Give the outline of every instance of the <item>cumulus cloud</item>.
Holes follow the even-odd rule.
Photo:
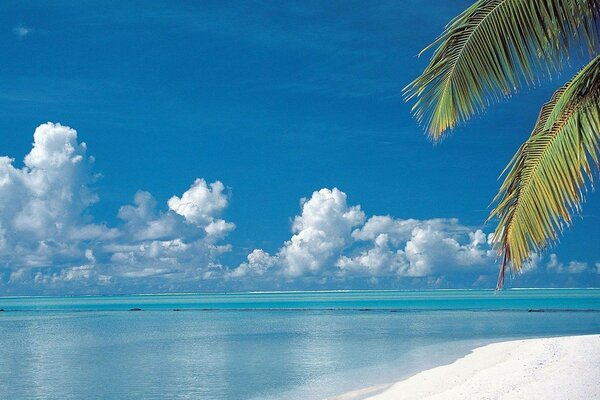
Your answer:
[[[94,158],[88,156],[86,143],[78,142],[76,130],[59,124],[45,123],[35,129],[32,150],[24,157],[23,168],[16,167],[14,159],[0,156],[0,265],[8,266],[8,283],[55,286],[84,281],[88,284],[106,285],[124,278],[159,276],[184,279],[201,277],[210,269],[214,269],[215,261],[221,254],[230,250],[230,245],[217,243],[236,227],[219,217],[228,204],[228,197],[221,182],[206,183],[204,179],[198,179],[179,197],[173,196],[162,209],[150,193],[142,191],[136,193],[132,203],[119,208],[118,218],[123,222],[112,227],[95,223],[88,213],[89,207],[100,200],[92,188],[96,177],[92,170]]]
[[[85,251],[83,241],[115,236],[115,232],[105,226],[90,223],[85,211],[89,206],[99,200],[89,186],[95,179],[90,170],[93,159],[86,155],[87,148],[85,143],[78,143],[76,133],[73,129],[57,124],[47,123],[35,129],[33,147],[24,159],[24,166],[20,168],[15,167],[13,158],[0,157],[0,236],[0,261],[6,264],[16,264],[22,267],[64,264],[75,260],[84,260]]]
[[[365,216],[359,206],[347,206],[347,195],[337,188],[329,189],[324,188],[313,193],[310,199],[301,199],[302,214],[295,216],[292,227],[292,237],[284,243],[276,255],[272,256],[260,249],[254,250],[248,257],[248,261],[231,272],[231,276],[236,277],[245,276],[250,273],[257,275],[262,275],[268,270],[272,270],[276,265],[276,274],[291,278],[322,273],[324,268],[332,261],[349,242],[353,228],[364,221]]]
[[[472,271],[491,267],[494,256],[483,231],[463,226],[455,219],[407,220],[397,219],[390,216],[373,216],[365,221],[365,215],[359,205],[348,205],[346,194],[338,189],[324,189],[314,192],[310,199],[301,200],[301,214],[295,217],[292,227],[292,235],[273,256],[261,249],[256,249],[248,256],[248,260],[229,273],[229,277],[238,278],[270,274],[291,279],[315,275],[337,279],[357,276],[370,278],[387,277],[426,277],[438,274],[442,271],[464,268]]]
[[[215,245],[233,229],[236,225],[216,217],[227,207],[228,201],[227,196],[224,192],[224,185],[218,181],[208,184],[202,179],[197,179],[194,183],[181,197],[173,196],[168,202],[169,209],[163,213],[157,209],[157,203],[150,193],[142,191],[137,192],[132,205],[126,205],[120,208],[118,215],[125,223],[121,228],[121,239],[104,247],[105,252],[110,253],[110,261],[117,275],[128,277],[146,277],[156,275],[163,275],[186,277],[197,277],[203,267],[208,265],[222,254],[230,250],[230,245]]]
[[[168,201],[169,208],[178,214],[182,216],[189,222],[201,226],[207,226],[214,222],[214,215],[220,213],[227,205],[227,198],[224,194],[224,185],[219,181],[207,185],[204,179],[197,179],[194,183],[181,197],[175,196],[171,197]]]
[[[311,199],[301,199],[302,209],[301,215],[295,217],[292,229],[294,235],[286,242],[277,255],[283,267],[283,273],[291,277],[300,276],[307,273],[316,274],[347,244],[350,237],[352,228],[362,223],[365,217],[359,206],[348,207],[346,194],[335,188],[331,190],[322,189],[313,193]]]
[[[545,265],[547,271],[561,274],[565,273],[574,274],[579,274],[588,271],[588,264],[584,262],[576,261],[571,261],[565,264],[559,260],[556,254],[552,253],[549,257],[549,261]]]
[[[226,278],[241,281],[263,282],[271,285],[298,284],[305,288],[307,282],[318,287],[347,287],[351,282],[388,287],[493,287],[498,270],[495,251],[490,244],[491,236],[480,229],[467,226],[454,218],[440,218],[423,220],[394,218],[388,215],[366,217],[360,206],[348,204],[346,194],[337,188],[329,189],[325,188],[314,192],[310,198],[301,200],[301,212],[293,220],[291,237],[272,255],[262,249],[255,249],[247,257],[246,261],[225,273]],[[570,279],[578,275],[583,277],[592,272],[587,263],[576,261],[565,263],[559,262],[556,254],[551,254],[548,260],[536,255],[524,269],[528,279],[519,278],[519,282],[539,282],[555,272],[566,277],[561,282],[570,285],[576,285],[578,281]]]
[[[166,203],[161,204],[147,191],[136,191],[131,202],[120,207],[114,224],[96,223],[90,213],[90,207],[100,200],[93,188],[97,177],[93,170],[94,160],[74,129],[59,124],[45,123],[35,129],[31,151],[25,156],[21,165],[12,158],[0,156],[0,289],[2,293],[76,293],[150,291],[171,291],[213,289],[339,288],[375,285],[379,287],[492,287],[498,267],[487,236],[482,230],[461,224],[456,218],[442,218],[421,220],[395,218],[388,215],[367,217],[360,206],[349,204],[347,194],[336,188],[319,190],[300,200],[300,212],[292,220],[290,237],[271,253],[263,249],[253,249],[237,267],[228,267],[222,263],[223,255],[231,250],[231,245],[222,242],[236,226],[222,217],[229,204],[228,190],[220,180],[210,183],[198,177],[183,193],[171,196]],[[598,281],[600,265],[579,261],[560,261],[556,253],[545,257],[536,255],[525,269],[527,278],[518,280],[541,287],[550,275],[566,285],[578,286],[592,275]]]
[[[352,235],[355,240],[370,243],[367,247],[354,256],[341,256],[337,264],[345,273],[364,273],[373,275],[390,274],[412,277],[422,277],[457,267],[469,267],[489,264],[494,255],[482,230],[474,230],[460,224],[457,219],[405,220],[393,218],[389,216],[372,216],[361,229],[354,230]]]
[[[254,249],[247,257],[247,261],[241,264],[227,275],[225,276],[236,278],[247,276],[261,276],[266,274],[269,270],[271,268],[275,266],[278,260],[276,257],[270,255],[262,249]]]

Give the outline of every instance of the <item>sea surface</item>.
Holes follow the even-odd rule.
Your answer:
[[[0,399],[296,399],[320,399],[364,387],[391,382],[427,368],[454,361],[474,347],[495,341],[533,337],[600,333],[600,289],[508,290],[502,292],[470,290],[302,292],[55,297],[0,297],[0,348]]]

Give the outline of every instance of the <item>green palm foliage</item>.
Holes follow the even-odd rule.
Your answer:
[[[428,133],[435,141],[458,123],[467,120],[491,104],[509,96],[524,84],[536,84],[542,75],[557,72],[574,46],[586,46],[591,54],[596,54],[599,38],[600,4],[598,0],[479,0],[449,23],[440,37],[420,53],[438,46],[424,72],[404,89],[407,100],[417,98],[412,110],[417,120],[425,126]]]
[[[600,85],[600,62],[597,51],[600,40],[600,0],[479,0],[449,23],[440,37],[423,51],[436,47],[429,64],[422,74],[404,89],[406,100],[416,99],[412,112],[432,139],[438,140],[459,123],[466,121],[493,103],[510,96],[522,86],[538,83],[541,77],[557,73],[575,50],[593,56],[592,61],[564,86],[544,105],[530,138],[523,144],[507,167],[506,179],[494,201],[496,205],[490,216],[500,221],[492,237],[502,261],[497,288],[502,288],[505,266],[509,265],[518,271],[531,256],[556,241],[560,232],[571,223],[573,212],[579,212],[587,182],[592,180],[593,171],[598,171]]]
[[[586,180],[593,180],[592,170],[599,169],[600,131],[600,56],[594,59],[569,82],[555,93],[550,101],[543,106],[536,125],[530,137],[520,148],[507,168],[509,171],[499,193],[494,200],[497,204],[489,218],[498,217],[499,223],[494,233],[493,242],[499,244],[504,255],[503,264],[510,260],[514,268],[521,269],[523,261],[527,260],[532,253],[541,251],[550,243],[556,241],[565,224],[571,224],[571,213],[580,211]],[[504,275],[504,264],[502,266],[497,288],[502,287]]]

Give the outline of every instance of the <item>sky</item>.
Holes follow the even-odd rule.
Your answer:
[[[426,67],[429,54],[417,58],[419,51],[438,36],[447,22],[471,3],[467,1],[401,0],[396,1],[180,2],[6,1],[0,16],[0,196],[0,295],[283,290],[469,288],[494,288],[497,274],[496,253],[488,241],[495,222],[485,223],[503,169],[530,132],[542,104],[586,61],[576,55],[561,74],[526,89],[456,129],[444,142],[432,144],[412,117],[400,91]],[[524,272],[507,280],[507,287],[600,287],[600,197],[590,189],[582,213],[555,246],[533,259]]]

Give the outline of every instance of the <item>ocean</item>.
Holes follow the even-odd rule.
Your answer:
[[[394,381],[423,369],[450,362],[466,354],[473,347],[500,340],[546,336],[600,333],[600,289],[525,289],[499,292],[474,290],[294,292],[55,297],[0,297],[0,370],[0,399],[274,399],[320,399],[360,388]]]

